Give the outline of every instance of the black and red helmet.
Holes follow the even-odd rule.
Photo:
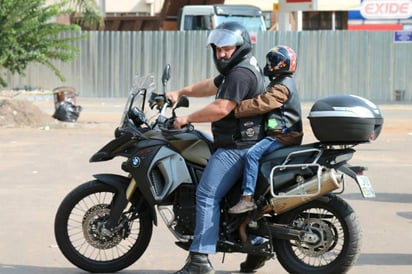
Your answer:
[[[291,48],[287,46],[277,46],[271,49],[270,49],[266,56],[266,64],[264,68],[264,76],[275,77],[281,74],[292,74],[295,72],[297,64],[297,59],[295,51]]]

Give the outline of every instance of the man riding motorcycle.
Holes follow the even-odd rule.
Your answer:
[[[240,122],[234,115],[234,109],[242,100],[252,98],[265,90],[264,78],[255,58],[251,54],[252,44],[247,30],[237,22],[227,22],[220,25],[209,34],[208,43],[213,51],[213,59],[216,67],[220,74],[214,78],[210,78],[188,86],[178,91],[168,93],[168,97],[174,102],[179,96],[184,95],[195,97],[203,97],[215,95],[215,100],[203,108],[186,116],[177,116],[174,122],[174,127],[178,129],[189,123],[212,122],[212,128],[215,150],[204,171],[196,193],[196,225],[193,242],[190,248],[190,253],[184,267],[176,273],[215,273],[207,255],[216,253],[216,244],[218,239],[220,212],[219,204],[221,200],[231,188],[239,179],[240,175],[239,170],[243,169],[244,162],[243,157],[249,147],[259,140],[259,130],[246,138],[242,138],[241,130],[239,126]],[[262,258],[254,256],[249,256],[245,263],[252,268],[262,265]],[[255,122],[259,129],[260,115]]]

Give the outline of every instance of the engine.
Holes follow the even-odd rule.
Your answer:
[[[195,194],[196,190],[195,186],[191,184],[181,186],[176,194],[176,197],[173,208],[176,223],[175,230],[179,233],[183,235],[193,235],[195,227]]]

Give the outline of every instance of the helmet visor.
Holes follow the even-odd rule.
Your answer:
[[[239,33],[224,29],[215,29],[209,34],[208,41],[208,45],[213,44],[218,47],[233,46],[238,46],[243,44],[243,38],[240,33]]]

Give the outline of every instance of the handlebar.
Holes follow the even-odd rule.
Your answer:
[[[189,123],[185,125],[180,129],[173,128],[175,127],[173,125],[174,121],[174,117],[168,119],[161,125],[159,125],[160,130],[161,128],[162,134],[162,135],[166,136],[170,136],[178,134],[187,133],[191,132],[194,130],[194,126],[190,123]]]
[[[162,94],[152,93],[149,100],[149,105],[152,110],[155,106],[158,110],[161,110],[166,104],[166,108],[168,107],[172,107],[173,105],[172,101],[169,98]]]

